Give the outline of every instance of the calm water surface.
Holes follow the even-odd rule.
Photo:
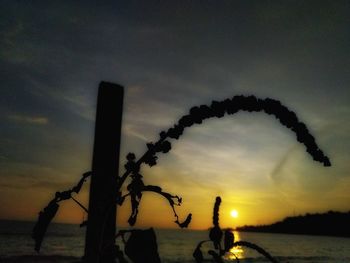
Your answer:
[[[350,262],[350,238],[322,237],[298,235],[254,233],[235,232],[235,241],[242,240],[255,243],[266,250],[281,262],[298,263],[325,262],[346,263]],[[178,230],[160,230],[156,230],[159,249],[159,253],[163,263],[185,263],[194,262],[192,254],[198,242],[202,240],[208,239],[208,231]],[[41,255],[58,255],[79,257],[83,254],[85,229],[82,229],[75,225],[57,224],[50,225],[50,227],[46,238],[43,243]],[[30,236],[33,223],[28,222],[0,221],[0,256],[29,255],[35,255],[33,248],[34,244]],[[249,249],[237,247],[233,251],[241,260],[241,262],[267,262],[257,253]],[[208,246],[203,248],[203,252],[211,248],[208,243]],[[228,257],[227,256],[227,262],[236,262]]]

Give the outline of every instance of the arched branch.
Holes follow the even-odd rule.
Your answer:
[[[226,114],[231,115],[235,114],[240,111],[255,112],[264,112],[275,117],[281,124],[294,132],[298,141],[305,145],[307,151],[315,161],[321,162],[325,166],[331,166],[330,160],[318,146],[313,135],[311,135],[305,124],[299,120],[296,114],[281,103],[280,101],[268,98],[264,99],[257,98],[254,96],[245,96],[239,95],[232,98],[221,101],[213,101],[210,106],[206,105],[202,105],[191,108],[189,114],[182,116],[177,123],[166,131],[162,131],[160,134],[160,138],[155,144],[151,143],[147,144],[148,149],[144,155],[137,161],[132,163],[135,165],[126,165],[126,171],[119,180],[118,185],[119,190],[130,173],[139,170],[142,163],[145,163],[151,166],[155,165],[157,160],[156,153],[161,152],[165,153],[171,150],[171,145],[167,138],[175,139],[179,139],[183,133],[185,129],[197,124],[201,124],[205,119],[214,118],[212,117],[221,118]]]

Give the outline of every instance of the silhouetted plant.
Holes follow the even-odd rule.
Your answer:
[[[214,250],[208,250],[208,254],[212,256],[214,262],[219,263],[223,263],[222,257],[229,253],[235,257],[237,262],[239,262],[238,258],[235,254],[229,251],[234,247],[239,246],[244,246],[252,249],[265,256],[269,260],[274,263],[278,262],[266,251],[262,248],[255,244],[245,241],[240,241],[234,242],[234,234],[229,230],[222,231],[219,225],[219,210],[221,202],[221,197],[216,197],[213,214],[213,226],[209,232],[209,240],[204,240],[198,243],[196,248],[193,253],[193,257],[194,257],[197,263],[201,263],[204,262],[204,258],[203,253],[201,249],[202,245],[207,242],[212,242]],[[222,238],[224,235],[224,244],[222,249]]]
[[[299,121],[295,113],[284,106],[279,101],[268,98],[264,99],[257,98],[254,96],[234,96],[233,98],[220,101],[213,101],[210,106],[206,105],[191,108],[189,114],[182,116],[177,123],[166,131],[160,132],[158,141],[154,143],[147,143],[147,150],[137,161],[134,153],[130,153],[126,156],[127,162],[124,166],[126,170],[123,175],[117,178],[116,190],[118,193],[117,204],[122,205],[126,197],[130,197],[132,211],[127,223],[132,226],[136,223],[139,204],[142,198],[143,192],[150,191],[158,194],[167,199],[174,213],[176,220],[174,221],[180,228],[188,227],[193,214],[189,214],[183,222],[180,222],[174,206],[181,206],[182,201],[181,197],[164,192],[159,186],[148,185],[144,185],[140,171],[141,165],[144,163],[151,167],[157,164],[157,153],[168,153],[171,149],[171,142],[167,139],[179,139],[183,133],[185,129],[195,124],[200,124],[206,119],[215,117],[220,118],[226,114],[232,115],[240,111],[255,112],[262,111],[277,118],[281,124],[292,130],[296,135],[298,141],[305,145],[307,152],[312,156],[315,161],[321,162],[325,166],[331,166],[329,159],[317,145],[314,138],[309,132],[305,124]],[[36,243],[35,248],[39,252],[43,237],[49,224],[56,213],[59,207],[57,203],[63,200],[73,199],[78,205],[88,212],[86,208],[77,201],[71,194],[79,192],[85,180],[91,173],[84,173],[82,178],[77,185],[70,190],[56,193],[55,197],[44,210],[40,212],[38,221],[33,230],[33,237]],[[211,240],[214,244],[215,249],[219,249],[219,254],[213,250],[209,252],[218,262],[221,257],[221,251],[226,251],[230,245],[234,237],[229,233],[225,233],[224,250],[221,249],[221,245],[222,233],[219,226],[218,213],[214,213],[213,222],[214,226],[210,234]],[[128,193],[123,195],[121,190],[124,183],[129,176],[131,181],[127,188]],[[202,243],[200,243],[196,250],[196,261],[200,260],[201,256],[200,247]],[[218,198],[216,208],[214,208],[218,211],[220,203]],[[249,243],[241,243],[249,247]]]
[[[91,172],[85,172],[82,176],[78,183],[71,189],[66,191],[60,192],[56,192],[54,197],[44,209],[44,210],[39,213],[39,217],[37,222],[33,228],[32,237],[35,241],[35,251],[40,252],[41,244],[46,233],[48,226],[56,214],[59,208],[58,203],[65,200],[71,199],[74,201],[82,208],[87,212],[89,211],[78,201],[71,195],[74,193],[78,194],[87,178],[91,175]]]

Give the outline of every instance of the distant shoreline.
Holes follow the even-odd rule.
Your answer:
[[[338,212],[330,211],[326,213],[320,213],[301,215],[302,216],[287,217],[281,221],[267,225],[246,225],[234,228],[228,228],[229,230],[241,232],[266,233],[273,234],[309,235],[314,236],[341,237],[350,238],[350,230],[349,226],[350,218],[350,212]],[[12,223],[19,223],[27,225],[26,229],[29,236],[36,221],[22,220],[0,219],[0,222],[7,223],[11,229]],[[52,225],[70,225],[79,228],[79,224],[71,223],[56,222]],[[182,229],[182,231],[206,231],[209,229]],[[175,230],[178,228],[162,228],[152,227],[156,230]],[[7,231],[4,232],[0,230],[0,234],[4,235],[8,234]],[[118,227],[118,229],[128,229],[128,227]],[[141,229],[145,229],[150,227],[138,227]],[[5,228],[4,229],[8,230],[7,226]],[[0,254],[0,259],[3,259]]]
[[[326,236],[343,237],[350,238],[350,230],[349,226],[350,218],[350,212],[343,213],[339,212],[330,211],[322,214],[307,214],[303,216],[288,217],[281,221],[269,225],[247,226],[238,227],[234,230],[245,232],[270,233],[301,235]]]

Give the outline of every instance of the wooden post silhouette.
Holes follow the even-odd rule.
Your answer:
[[[114,251],[116,228],[116,210],[117,182],[119,166],[119,159],[123,97],[123,87],[116,84],[101,82],[99,87],[96,116],[95,133],[90,191],[89,202],[89,210],[86,234],[86,239],[84,261],[86,263],[110,263],[115,262],[114,255]]]

